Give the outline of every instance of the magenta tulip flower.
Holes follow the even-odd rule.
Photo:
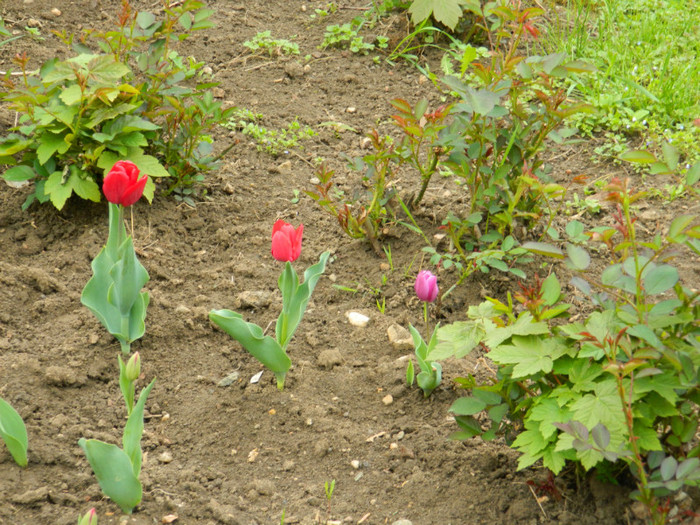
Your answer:
[[[414,287],[416,294],[420,300],[427,303],[431,303],[435,301],[439,292],[439,288],[437,284],[437,277],[431,272],[427,270],[421,270],[418,274],[415,281]]]

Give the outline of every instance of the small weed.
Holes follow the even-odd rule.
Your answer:
[[[255,54],[267,53],[270,57],[286,55],[299,55],[299,45],[285,39],[276,39],[272,38],[270,30],[257,33],[251,40],[244,41],[243,45]]]
[[[233,116],[223,126],[229,129],[235,130],[253,138],[256,142],[258,151],[263,151],[275,156],[294,148],[304,149],[299,143],[303,140],[315,136],[316,132],[308,126],[302,126],[296,118],[284,128],[278,129],[269,128],[257,123],[262,119],[262,115],[254,113],[246,109],[237,109]]]

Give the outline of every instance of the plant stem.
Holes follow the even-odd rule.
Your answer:
[[[428,303],[423,301],[424,320],[426,328],[426,334],[427,336],[426,341],[430,341],[431,335],[430,329],[428,321]]]

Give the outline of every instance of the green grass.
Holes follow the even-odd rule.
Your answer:
[[[624,133],[637,132],[656,139],[670,139],[688,153],[698,149],[700,142],[700,131],[691,124],[700,114],[700,13],[694,0],[601,0],[595,3],[587,0],[566,0],[565,7],[552,21],[542,37],[542,45],[547,52],[565,52],[570,58],[587,60],[599,68],[596,74],[581,75],[575,79],[573,93],[599,109],[598,115],[582,117],[577,124],[584,132],[607,130]]]

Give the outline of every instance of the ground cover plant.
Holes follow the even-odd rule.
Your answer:
[[[9,83],[26,77],[12,59],[26,50],[26,76],[35,82],[46,60],[73,56],[53,34],[95,28],[85,42],[125,42],[119,28],[125,12],[141,31],[162,22],[143,61],[167,58],[143,80],[146,93],[157,87],[169,103],[187,89],[179,126],[200,126],[197,113],[221,112],[204,132],[207,159],[221,163],[218,172],[168,161],[162,147],[189,154],[175,127],[160,137],[170,142],[151,150],[161,130],[142,130],[144,155],[152,155],[170,174],[146,187],[143,176],[157,176],[115,150],[115,165],[90,172],[108,204],[67,196],[61,209],[39,205],[36,186],[17,179],[0,189],[0,283],[0,396],[14,409],[0,411],[0,521],[11,523],[379,523],[693,523],[698,513],[698,231],[694,195],[698,170],[675,142],[664,146],[631,141],[617,162],[590,162],[598,143],[570,135],[568,119],[584,107],[566,87],[572,73],[600,74],[557,49],[549,56],[536,48],[554,14],[514,2],[348,2],[328,4],[201,2],[101,1],[87,24],[83,6],[67,5],[44,11],[32,2],[0,7],[9,39],[31,27],[42,40],[21,38],[0,46],[0,67]],[[105,243],[116,236],[120,245],[94,294],[118,313],[118,331],[81,304],[81,294]],[[328,27],[348,25],[375,47],[368,55],[324,44]],[[270,152],[262,144],[292,121],[312,128],[301,148],[280,143]],[[268,32],[298,44],[300,55],[262,50],[253,62],[248,44]],[[21,118],[4,99],[0,127],[9,135]],[[272,341],[277,348],[259,353],[242,334],[244,325],[255,341]],[[201,28],[180,41],[166,27],[194,27]],[[266,123],[260,138],[247,134],[242,123]],[[27,466],[17,465],[13,438],[22,443]],[[411,35],[412,54],[389,53]],[[142,265],[149,279],[120,279]],[[168,59],[186,68],[168,81]],[[459,9],[456,25],[444,19],[445,6]],[[25,161],[18,150],[4,172]],[[168,115],[152,115],[157,126],[166,125]],[[126,312],[135,329],[120,329]],[[153,203],[137,197],[152,187]],[[293,268],[308,268],[300,280]]]

